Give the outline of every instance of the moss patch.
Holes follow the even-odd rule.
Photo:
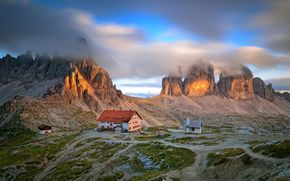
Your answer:
[[[117,172],[115,173],[114,173],[110,175],[102,177],[97,179],[97,181],[115,181],[121,179],[124,175],[124,173],[122,172]]]
[[[215,166],[216,166],[229,161],[232,157],[238,156],[243,154],[246,152],[243,149],[239,148],[226,148],[219,152],[213,153],[209,153],[207,157],[208,162],[208,166],[214,165]],[[247,162],[247,160],[244,161]]]
[[[98,161],[99,162],[104,162],[111,158],[114,154],[123,149],[127,147],[128,146],[127,144],[115,143],[97,142],[90,146],[90,148],[94,150],[90,155],[90,157]]]
[[[46,161],[55,158],[56,154],[65,148],[66,144],[72,141],[78,134],[69,134],[58,136],[54,136],[40,137],[30,133],[28,134],[20,135],[13,138],[9,139],[9,142],[4,143],[0,150],[0,168],[4,173],[8,170],[13,166],[17,169],[23,170],[24,167],[24,172],[20,171],[18,175],[14,175],[17,177],[17,180],[33,180],[33,177],[39,173],[44,169]]]
[[[58,165],[53,171],[53,172],[48,175],[45,179],[47,181],[62,180],[70,180],[78,178],[81,174],[86,173],[92,166],[92,162],[87,160],[82,161],[76,160],[73,161],[65,162],[61,164]]]
[[[211,138],[205,137],[206,136],[201,136],[199,137],[186,137],[178,138],[170,140],[166,140],[174,143],[184,144],[199,145],[211,146],[219,144],[218,143],[214,141],[210,141]]]
[[[280,141],[275,143],[265,144],[260,145],[251,147],[251,149],[255,152],[262,153],[260,154],[266,155],[271,157],[282,158],[289,157],[290,155],[290,140],[283,140],[285,141]]]
[[[141,141],[156,140],[164,139],[170,136],[170,134],[159,134],[155,135],[151,135],[137,136],[135,138],[136,140]]]
[[[195,158],[196,154],[190,150],[185,148],[179,148],[171,146],[166,146],[162,144],[158,143],[153,143],[151,144],[139,144],[135,146],[136,151],[140,154],[144,155],[154,163],[154,165],[158,165],[158,167],[157,168],[147,169],[144,168],[144,163],[141,162],[138,157],[134,157],[131,161],[130,163],[132,168],[137,172],[141,172],[143,173],[135,177],[133,177],[133,180],[147,180],[156,177],[161,174],[172,170],[180,170],[194,163]]]

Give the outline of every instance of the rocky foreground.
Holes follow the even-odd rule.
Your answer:
[[[267,127],[239,127],[230,123],[217,125],[213,124],[204,124],[202,134],[185,134],[184,130],[173,127],[156,127],[145,130],[143,135],[139,134],[116,133],[110,132],[98,132],[94,130],[88,130],[80,132],[53,133],[49,135],[25,134],[12,138],[5,142],[0,142],[0,179],[5,180],[168,180],[172,181],[177,180],[249,180],[289,180],[290,153],[289,126],[289,120],[287,126],[281,130],[277,124]]]

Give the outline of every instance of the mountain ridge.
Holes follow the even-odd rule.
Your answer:
[[[0,119],[0,130],[1,134],[11,135],[27,129],[35,131],[40,124],[47,124],[52,126],[55,131],[64,131],[77,130],[96,127],[96,119],[99,113],[105,109],[133,109],[139,112],[143,118],[143,127],[169,125],[173,126],[180,125],[182,121],[185,117],[210,117],[211,120],[217,117],[223,118],[228,116],[237,115],[245,117],[282,116],[290,117],[290,104],[280,96],[276,96],[274,91],[270,85],[266,85],[261,79],[253,79],[252,75],[244,75],[234,76],[230,75],[224,76],[226,91],[230,91],[232,86],[235,90],[249,91],[244,85],[251,86],[249,93],[250,96],[240,97],[244,93],[233,94],[238,96],[238,98],[232,97],[219,90],[217,84],[213,84],[213,70],[211,66],[207,64],[203,64],[203,69],[200,70],[198,66],[192,66],[185,82],[179,77],[168,77],[163,79],[161,95],[154,97],[145,99],[132,97],[124,95],[116,87],[113,83],[108,72],[94,62],[93,58],[71,59],[59,56],[38,55],[33,59],[30,51],[26,53],[15,58],[9,55],[0,59],[0,110],[1,114]],[[201,86],[197,88],[192,87],[201,82],[206,82],[206,86]],[[234,79],[236,81],[235,86],[231,85]],[[247,69],[246,72],[251,71]]]

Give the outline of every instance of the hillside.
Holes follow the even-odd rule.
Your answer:
[[[39,125],[44,124],[51,125],[54,131],[62,131],[77,130],[95,127],[97,115],[104,109],[120,108],[120,104],[122,97],[121,91],[117,90],[113,84],[109,75],[103,68],[99,66],[90,58],[84,58],[76,59],[58,56],[37,55],[34,59],[29,51],[15,58],[9,55],[0,59],[0,110],[1,114],[0,119],[0,129],[2,135],[7,135],[16,134],[23,129],[21,127],[32,130],[36,130]]]
[[[206,64],[192,66],[184,81],[179,77],[165,77],[162,82],[162,90],[160,96],[145,99],[126,96],[116,88],[107,72],[90,58],[81,58],[77,59],[59,56],[37,55],[34,59],[29,51],[15,58],[9,55],[0,59],[0,130],[2,135],[12,135],[27,129],[36,130],[39,125],[44,124],[52,125],[54,131],[63,131],[80,130],[95,127],[98,114],[105,109],[129,109],[136,110],[143,118],[143,126],[179,126],[185,117],[202,117],[205,121],[218,122],[235,122],[240,125],[253,119],[265,121],[269,117],[290,117],[290,104],[284,98],[275,95],[271,85],[266,85],[260,78],[254,78],[249,69],[245,67],[239,75],[229,75],[223,71],[219,82],[215,83],[213,79],[213,66]]]

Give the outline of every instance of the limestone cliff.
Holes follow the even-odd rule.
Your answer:
[[[273,88],[272,89],[272,84],[270,84],[266,85],[263,80],[257,77],[253,79],[253,85],[255,94],[259,95],[260,96],[265,99],[269,100],[270,101],[274,101],[275,99],[275,92]]]
[[[26,52],[26,53],[15,58],[9,55],[6,56],[0,59],[0,94],[2,95],[0,99],[0,105],[17,95],[34,97],[40,99],[45,99],[49,97],[59,97],[56,99],[61,99],[69,103],[78,102],[85,105],[90,109],[99,112],[103,106],[100,104],[111,106],[118,105],[119,99],[122,95],[114,86],[108,73],[90,59],[71,59],[55,55],[51,57],[47,55],[37,55],[34,60],[30,52]]]
[[[95,63],[90,58],[76,59],[58,56],[38,55],[33,59],[31,52],[28,52],[15,58],[9,55],[5,56],[0,61],[0,132],[7,135],[28,129],[35,130],[41,124],[47,124],[52,126],[54,131],[61,130],[77,130],[95,126],[96,113],[108,108],[119,108],[123,97],[122,93],[114,86],[108,73],[101,67]]]
[[[161,95],[180,96],[182,95],[182,81],[181,77],[177,77],[167,76],[169,77],[164,77],[162,80],[162,86]]]
[[[245,66],[241,66],[243,67],[238,72],[232,73],[233,72],[224,71],[221,73],[220,78],[217,85],[220,92],[225,96],[229,98],[245,100],[243,99],[249,99],[253,98],[254,94],[253,81],[253,75],[251,71]]]
[[[183,85],[183,91],[184,95],[191,97],[192,96],[201,96],[206,95],[213,94],[215,82],[214,81],[214,70],[212,65],[205,63],[201,62],[192,66],[191,66],[184,80]]]

